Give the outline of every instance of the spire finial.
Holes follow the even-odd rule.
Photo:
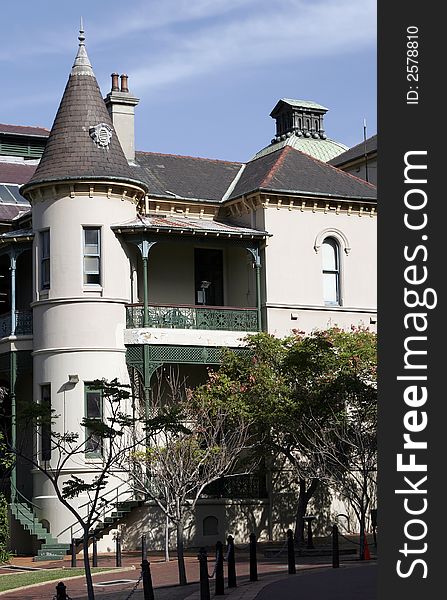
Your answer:
[[[79,38],[80,45],[84,45],[85,38],[84,31],[83,18],[81,15],[80,20],[80,26],[78,40]]]
[[[71,73],[73,75],[89,75],[93,76],[93,71],[90,64],[86,50],[85,45],[85,40],[83,19],[81,15],[80,20],[80,26],[78,39],[79,41],[79,46],[78,50],[73,66]]]

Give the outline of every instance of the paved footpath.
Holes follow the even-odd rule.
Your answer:
[[[234,589],[225,588],[225,595],[231,596],[231,600],[287,600],[301,596],[305,588],[317,600],[351,600],[372,600],[375,596],[362,593],[350,595],[345,591],[340,595],[328,595],[328,590],[332,593],[343,587],[335,581],[344,579],[343,573],[353,582],[347,584],[348,590],[354,590],[365,585],[372,586],[371,582],[361,577],[359,570],[375,572],[370,563],[348,562],[337,570],[329,568],[328,557],[307,559],[303,557],[297,560],[297,575],[287,576],[287,566],[282,562],[275,562],[262,559],[258,562],[259,581],[255,583],[248,582],[249,564],[246,556],[240,556],[237,565],[238,587]],[[189,585],[182,587],[177,585],[177,564],[175,559],[167,563],[160,557],[150,556],[151,571],[155,592],[155,600],[200,600],[200,595],[198,582],[199,566],[196,556],[186,556],[186,566]],[[100,556],[99,566],[110,567],[112,571],[95,574],[93,578],[97,600],[127,600],[139,578],[140,573],[139,554],[123,556],[123,568],[115,569],[113,556]],[[52,600],[58,580],[0,593],[0,600]],[[86,589],[84,577],[64,579],[69,597],[73,600],[86,600]],[[41,563],[32,563],[24,559],[14,559],[16,566],[38,566],[44,568],[64,567],[70,569],[69,558],[63,562]],[[142,582],[131,596],[131,600],[143,600]],[[213,581],[210,580],[211,597],[214,597]],[[210,558],[209,563],[209,572],[213,569],[214,563]],[[322,591],[317,587],[322,585],[326,589]],[[121,583],[112,583],[119,580],[126,580]],[[78,566],[82,566],[79,559]]]

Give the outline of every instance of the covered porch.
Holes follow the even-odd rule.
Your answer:
[[[131,265],[132,302],[126,307],[126,329],[148,328],[215,331],[254,332],[262,330],[261,301],[261,270],[260,249],[268,233],[234,226],[206,219],[175,217],[140,217],[136,220],[113,228],[126,245]]]

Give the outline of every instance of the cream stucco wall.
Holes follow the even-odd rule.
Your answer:
[[[135,217],[136,208],[133,202],[111,193],[108,197],[98,189],[92,195],[76,193],[71,197],[62,193],[46,192],[44,198],[33,205],[33,224],[36,234],[33,247],[34,267],[33,317],[34,329],[33,372],[33,396],[35,401],[40,401],[42,384],[51,384],[51,406],[57,416],[52,427],[54,431],[78,433],[81,441],[86,434],[80,423],[85,414],[85,382],[103,378],[110,380],[116,377],[122,383],[128,382],[124,343],[125,315],[125,304],[131,300],[131,272],[127,249],[110,229],[110,225],[130,220]],[[56,536],[74,521],[74,515],[62,507],[49,480],[36,470],[33,474],[34,482],[34,502],[41,508],[40,515],[50,522],[51,532]],[[101,285],[83,285],[83,226],[97,226],[101,228]],[[95,477],[96,462],[81,452],[66,464],[62,478],[68,478],[73,474],[88,481]],[[50,290],[40,290],[40,231],[50,229]],[[123,479],[112,476],[106,489],[110,490],[121,483]],[[89,499],[83,494],[71,501],[77,508]],[[69,542],[70,532],[66,532],[58,538],[60,542]],[[73,384],[68,383],[69,375],[77,375],[80,382]],[[53,451],[52,461],[57,460],[57,452]]]
[[[293,327],[308,331],[316,327],[326,327],[332,325],[349,326],[353,324],[370,324],[370,316],[376,313],[376,218],[366,214],[359,216],[358,211],[351,213],[319,210],[315,211],[272,207],[265,210],[265,226],[270,235],[265,251],[264,275],[265,279],[265,301],[267,309],[269,331],[278,335],[287,335]],[[326,236],[336,238],[340,244],[341,307],[328,307],[324,305],[321,249],[317,247]]]

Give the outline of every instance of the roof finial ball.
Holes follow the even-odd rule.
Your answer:
[[[83,20],[83,18],[81,15],[80,19],[80,23],[79,34],[78,38],[80,43],[80,45],[84,45],[85,40]]]

